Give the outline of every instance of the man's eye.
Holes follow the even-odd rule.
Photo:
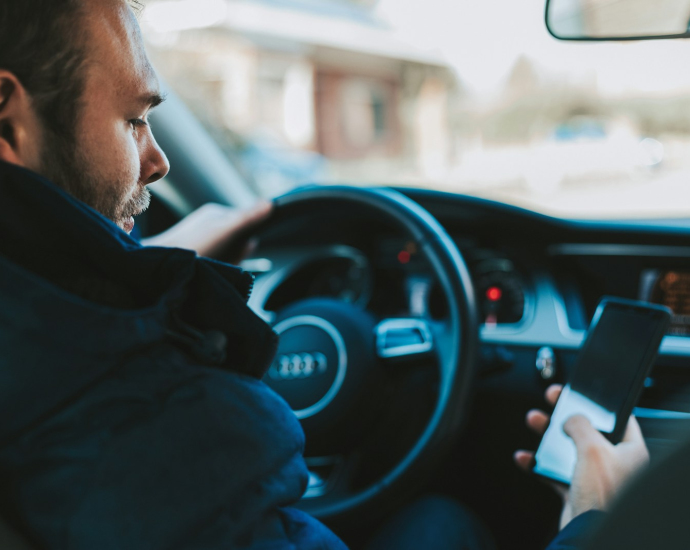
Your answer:
[[[132,119],[128,122],[132,125],[132,127],[136,129],[137,128],[147,126],[148,124],[146,120],[138,118],[134,119]]]

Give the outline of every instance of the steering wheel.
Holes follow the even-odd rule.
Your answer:
[[[288,220],[303,220],[312,213],[322,213],[330,208],[366,209],[405,232],[428,262],[444,294],[448,312],[443,320],[404,317],[381,319],[357,306],[333,299],[311,298],[289,305],[273,319],[273,328],[281,337],[276,358],[264,380],[290,404],[305,430],[308,445],[315,440],[334,441],[348,437],[348,421],[357,422],[357,433],[376,420],[365,413],[368,397],[377,390],[376,369],[397,368],[406,363],[424,361],[436,364],[438,385],[433,409],[415,441],[396,464],[374,481],[358,485],[352,482],[364,459],[356,452],[340,454],[337,465],[325,459],[314,459],[308,464],[313,472],[310,487],[298,507],[334,526],[372,515],[406,495],[407,491],[431,469],[458,432],[467,410],[478,347],[478,321],[472,284],[466,264],[454,243],[440,224],[416,202],[393,190],[330,186],[304,188],[287,194],[275,200],[274,214],[260,234]],[[265,302],[266,295],[249,303],[258,310],[256,300]]]

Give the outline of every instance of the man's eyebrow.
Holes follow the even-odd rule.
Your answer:
[[[154,92],[149,94],[145,94],[140,100],[142,104],[149,106],[152,109],[156,107],[162,103],[166,100],[166,96],[158,92]]]

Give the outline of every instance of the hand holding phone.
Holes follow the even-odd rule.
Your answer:
[[[575,416],[566,421],[564,429],[576,446],[578,456],[570,487],[570,493],[561,520],[563,526],[579,514],[592,509],[605,510],[617,493],[632,476],[643,468],[649,462],[649,454],[639,425],[634,417],[630,416],[622,441],[614,446],[582,416]]]
[[[575,416],[567,421],[564,430],[572,438],[578,452],[576,466],[569,489],[559,483],[553,486],[564,497],[564,505],[561,516],[560,528],[564,527],[575,517],[589,510],[605,510],[617,493],[625,484],[632,475],[639,471],[648,463],[649,457],[645,442],[635,417],[630,417],[623,439],[619,444],[614,445],[592,426],[587,419],[581,416]],[[550,416],[543,411],[533,410],[527,414],[527,425],[539,435],[543,435],[549,424]],[[515,456],[517,464],[527,471],[531,470],[534,459],[534,453],[529,451],[518,451]],[[545,397],[548,404],[555,406],[563,388],[559,385],[552,385],[547,389]]]
[[[599,305],[569,381],[563,389],[540,445],[534,456],[533,473],[565,485],[570,484],[578,461],[578,450],[574,441],[564,430],[564,423],[575,416],[584,416],[592,427],[612,444],[620,442],[630,415],[638,399],[670,319],[670,311],[664,307],[615,298],[605,298]]]

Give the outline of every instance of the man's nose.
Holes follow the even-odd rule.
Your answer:
[[[145,155],[142,160],[141,173],[141,181],[146,185],[153,183],[161,179],[167,175],[170,169],[170,165],[167,157],[156,141],[152,134],[149,141],[149,145],[146,149]]]

